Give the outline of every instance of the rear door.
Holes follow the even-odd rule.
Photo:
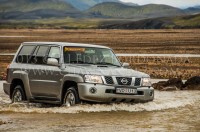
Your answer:
[[[49,48],[49,46],[45,45],[40,45],[39,47],[38,45],[32,56],[30,60],[29,77],[30,89],[33,96],[43,96],[44,94],[44,89],[42,89],[42,85],[41,85],[43,73],[44,72],[44,68],[46,65],[45,58],[48,52]]]
[[[61,70],[59,66],[53,66],[45,64],[44,66],[43,64],[41,68],[43,72],[42,73],[40,83],[42,91],[42,93],[44,96],[53,97],[58,97],[60,93],[61,84],[63,76],[61,73]],[[58,46],[51,46],[48,53],[46,57],[46,59],[50,58],[54,58],[58,60],[58,62],[60,62],[61,48]]]

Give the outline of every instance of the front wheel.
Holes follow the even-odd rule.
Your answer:
[[[79,104],[80,102],[79,96],[77,90],[73,87],[69,87],[71,88],[68,88],[64,97],[63,105],[66,106],[70,107],[71,106],[76,105],[74,104]]]
[[[11,100],[12,98],[12,103],[19,102],[21,102],[25,100],[26,98],[25,94],[21,86],[19,85],[15,87],[13,93],[12,92],[12,96]]]

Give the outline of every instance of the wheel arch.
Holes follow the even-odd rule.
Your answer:
[[[24,91],[25,95],[25,99],[27,99],[26,94],[25,87],[24,89],[24,84],[22,80],[18,78],[14,78],[11,83],[10,90],[10,95],[9,96],[11,100],[12,96],[14,90],[16,86],[20,85],[21,86],[23,91]]]
[[[31,92],[29,82],[28,72],[26,72],[22,70],[17,70],[13,72],[11,80],[11,85],[13,85],[13,81],[16,80],[20,81],[21,83],[22,85],[23,83],[23,89],[26,96],[26,99],[29,100],[32,95]],[[11,92],[10,90],[10,94],[11,96],[13,91]],[[10,89],[11,91],[11,86]]]
[[[63,84],[62,88],[61,97],[61,101],[63,104],[63,101],[65,94],[70,87],[75,87],[75,88],[77,91],[78,93],[78,86],[77,82],[70,80],[66,80]]]

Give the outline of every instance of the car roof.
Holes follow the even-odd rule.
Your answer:
[[[24,42],[21,44],[26,45],[53,45],[68,46],[83,47],[87,47],[102,48],[106,48],[111,49],[108,47],[99,45],[89,44],[78,43],[64,42]]]

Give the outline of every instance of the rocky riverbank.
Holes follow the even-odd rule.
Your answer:
[[[158,90],[165,91],[183,90],[200,90],[200,76],[195,76],[189,79],[184,83],[183,83],[182,79],[178,78],[172,78],[167,81],[160,81],[157,83],[152,84],[153,87]]]

